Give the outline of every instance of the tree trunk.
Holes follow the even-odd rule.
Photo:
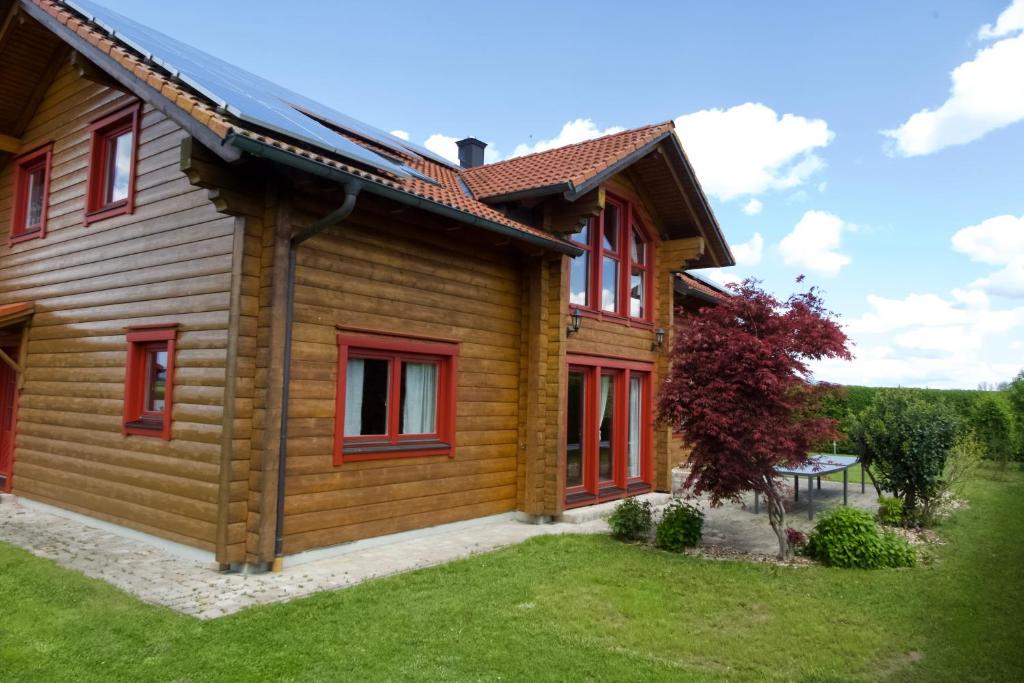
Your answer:
[[[785,522],[785,512],[782,498],[773,482],[769,487],[766,495],[766,499],[770,524],[777,537],[779,544],[778,560],[789,562],[793,557],[787,536]]]

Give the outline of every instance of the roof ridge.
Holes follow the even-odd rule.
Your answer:
[[[493,169],[502,165],[520,161],[547,154],[593,143],[613,137],[636,133],[661,126],[668,125],[674,129],[675,125],[673,120],[668,120],[623,130],[565,145],[520,156],[510,158],[466,169],[461,170],[462,175],[469,174],[479,169]]]

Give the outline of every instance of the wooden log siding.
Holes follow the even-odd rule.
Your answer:
[[[298,252],[284,527],[284,553],[515,510],[520,372],[521,292],[519,259],[510,249],[467,246],[444,231],[434,231],[400,217],[377,213],[358,204],[355,213],[341,225],[309,240]],[[355,462],[335,466],[332,461],[337,367],[336,326],[459,341],[455,457],[435,456]],[[323,215],[308,208],[294,211],[293,225],[302,226]]]
[[[212,551],[217,539],[228,329],[236,225],[233,218],[216,212],[205,191],[192,186],[177,167],[183,131],[149,106],[144,106],[138,150],[135,212],[83,226],[84,199],[89,157],[89,122],[108,109],[133,101],[128,95],[80,78],[68,65],[60,68],[23,137],[23,149],[54,141],[47,236],[8,247],[6,235],[0,235],[0,303],[34,300],[36,312],[29,326],[26,366],[18,416],[14,477],[15,493]],[[125,325],[179,322],[172,440],[121,435],[126,352]],[[12,164],[0,167],[0,232],[10,230]],[[238,543],[243,532],[245,497],[233,489],[229,511],[238,522],[229,535]],[[239,400],[251,400],[251,372],[237,374]]]

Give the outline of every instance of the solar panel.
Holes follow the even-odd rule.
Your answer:
[[[295,108],[302,108],[319,118],[398,152],[420,154],[439,160],[433,154],[347,116],[125,17],[89,0],[65,0],[65,4],[83,15],[154,63],[240,119],[329,150],[350,159],[402,177],[410,176],[408,170],[378,154],[355,143]]]

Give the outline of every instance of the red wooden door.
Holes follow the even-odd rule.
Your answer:
[[[17,375],[12,367],[0,359],[0,491],[9,492],[11,488],[13,467],[15,413]],[[2,350],[12,359],[18,359],[18,346],[4,345]]]

